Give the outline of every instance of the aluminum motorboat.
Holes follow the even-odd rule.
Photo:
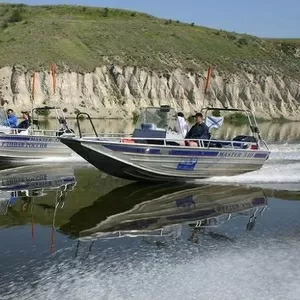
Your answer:
[[[269,157],[270,151],[266,143],[261,137],[256,119],[250,110],[242,109],[216,108],[207,107],[202,110],[205,121],[210,130],[210,139],[191,140],[197,145],[186,146],[187,140],[179,133],[174,131],[177,114],[175,110],[167,105],[159,107],[149,107],[142,110],[133,133],[127,137],[99,137],[90,117],[87,113],[78,113],[77,118],[79,137],[62,136],[58,139],[98,169],[113,176],[138,181],[142,180],[153,181],[182,181],[207,178],[214,176],[231,176],[259,170]],[[245,113],[249,123],[249,134],[235,136],[230,140],[214,138],[211,129],[219,127],[225,117],[213,117],[215,111],[224,112]],[[81,133],[79,119],[85,114],[91,123],[95,134],[95,138],[83,137]]]
[[[32,108],[31,115],[32,120],[31,125],[26,129],[10,128],[6,113],[3,107],[0,107],[0,158],[1,162],[6,161],[10,162],[13,161],[18,161],[35,160],[50,157],[68,157],[75,154],[74,152],[59,141],[58,136],[75,136],[74,131],[68,127],[63,111],[58,107],[43,106],[41,107]],[[53,111],[57,121],[57,129],[51,130],[42,129],[41,127],[42,121],[41,120],[42,116],[53,113]]]

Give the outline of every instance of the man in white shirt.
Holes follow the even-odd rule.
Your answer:
[[[184,139],[186,135],[190,128],[184,117],[184,114],[182,112],[178,112],[177,117],[175,128],[176,132],[182,135],[182,136]]]

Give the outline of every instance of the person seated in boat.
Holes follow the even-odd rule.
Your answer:
[[[64,133],[75,133],[73,129],[72,129],[67,126],[66,119],[65,119],[61,117],[60,117],[58,121],[61,126],[60,128],[56,134],[56,136],[60,136]]]
[[[182,112],[178,112],[176,121],[175,130],[177,133],[181,134],[184,139],[186,135],[190,128],[188,124],[185,119],[184,114]]]
[[[31,123],[31,118],[28,111],[22,111],[22,116],[24,120],[19,123],[17,127],[17,128],[22,129],[28,129],[30,127]],[[19,132],[21,131],[20,129]]]
[[[6,113],[7,113],[8,123],[7,125],[11,127],[12,128],[16,128],[17,126],[17,118],[12,109],[8,109]]]
[[[186,141],[185,142],[186,146],[199,146],[199,142],[196,140],[203,139],[205,140],[210,138],[209,128],[208,127],[205,123],[203,118],[203,114],[200,112],[195,114],[196,122],[191,128],[188,132],[185,137],[185,139],[189,139],[190,141]],[[192,139],[194,139],[197,141],[191,141]]]

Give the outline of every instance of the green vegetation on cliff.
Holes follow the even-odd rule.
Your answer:
[[[0,4],[0,67],[9,65],[20,64],[30,69],[48,68],[50,63],[56,63],[61,67],[76,71],[84,71],[93,70],[97,65],[114,63],[120,65],[142,66],[154,70],[165,70],[177,67],[190,71],[204,68],[211,64],[220,70],[231,71],[244,69],[250,72],[269,74],[275,71],[290,75],[300,77],[300,46],[300,40],[287,40],[264,39],[244,34],[239,34],[197,26],[193,23],[185,24],[175,20],[164,20],[145,14],[129,11],[106,8],[96,8],[77,6],[28,6],[21,4]]]

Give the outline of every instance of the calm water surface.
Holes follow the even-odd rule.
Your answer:
[[[260,171],[233,177],[222,177],[182,184],[140,184],[113,178],[100,172],[81,160],[74,158],[64,161],[49,159],[41,165],[24,166],[16,169],[1,169],[0,174],[0,299],[60,299],[206,299],[269,299],[300,299],[300,260],[299,256],[300,244],[300,132],[298,123],[276,124],[264,123],[261,127],[262,136],[269,142],[272,153],[269,161]],[[132,132],[132,124],[119,121],[97,121],[98,131],[107,132],[113,131]],[[247,127],[224,127],[218,134],[222,136],[237,135]]]

